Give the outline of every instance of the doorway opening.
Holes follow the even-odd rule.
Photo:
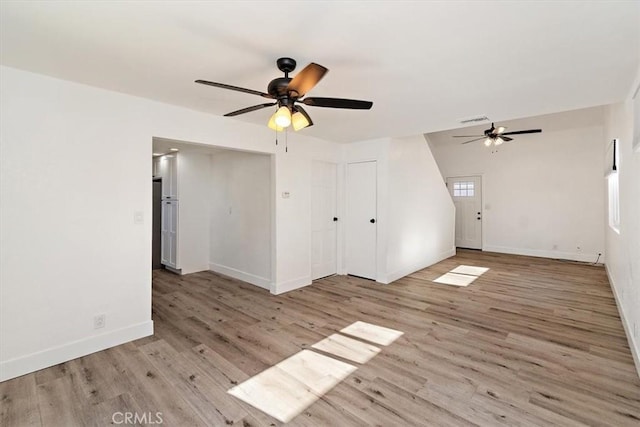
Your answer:
[[[273,221],[274,216],[273,161],[271,154],[244,151],[168,139],[153,137],[153,202],[152,265],[155,270],[159,251],[160,267],[180,275],[209,271],[214,271],[270,290],[272,281]]]

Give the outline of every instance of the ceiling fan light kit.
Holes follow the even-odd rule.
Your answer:
[[[282,106],[274,113],[273,117],[275,124],[279,127],[284,128],[288,127],[291,123],[291,112],[287,106]]]
[[[500,126],[496,128],[492,122],[491,128],[485,130],[483,135],[454,135],[453,138],[475,138],[471,140],[463,142],[462,144],[466,144],[477,141],[484,140],[483,142],[486,147],[499,146],[506,142],[512,141],[514,139],[506,135],[515,135],[537,133],[542,133],[541,129],[522,130],[520,131],[505,132],[506,127]]]
[[[284,77],[275,78],[268,84],[267,93],[230,85],[202,80],[195,80],[196,83],[255,95],[274,100],[276,102],[260,104],[224,114],[229,117],[247,113],[272,106],[277,106],[277,111],[269,118],[268,127],[278,132],[282,131],[291,126],[296,131],[312,126],[313,122],[305,110],[299,103],[315,107],[367,110],[371,108],[374,103],[367,101],[338,98],[327,98],[311,97],[303,98],[324,76],[328,72],[327,68],[315,63],[310,63],[292,79],[288,74],[295,69],[296,63],[295,59],[283,57],[276,61],[278,68],[284,73]]]

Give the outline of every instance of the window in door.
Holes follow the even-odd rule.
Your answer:
[[[470,181],[466,182],[453,182],[453,197],[474,197],[474,181]]]

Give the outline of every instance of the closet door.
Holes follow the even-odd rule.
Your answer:
[[[338,221],[337,212],[337,164],[314,160],[312,167],[312,199],[311,214],[312,236],[312,258],[311,267],[313,280],[332,275],[337,273],[337,225]]]
[[[376,280],[377,260],[377,165],[375,161],[353,163],[347,164],[346,225],[346,264],[348,274],[370,279]]]

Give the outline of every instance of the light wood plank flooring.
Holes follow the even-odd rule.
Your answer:
[[[289,423],[302,426],[419,425],[562,425],[640,426],[640,385],[604,268],[536,258],[459,250],[458,255],[387,286],[352,277],[337,276],[323,279],[304,289],[279,296],[229,278],[206,272],[179,277],[165,271],[154,272],[153,291],[154,336],[103,351],[0,384],[1,426],[43,425],[48,426],[110,425],[113,412],[161,413],[166,426],[212,425],[277,426],[281,423],[226,393],[229,388],[359,320],[403,331],[403,335]],[[462,264],[491,268],[467,288],[436,284],[431,280]]]

